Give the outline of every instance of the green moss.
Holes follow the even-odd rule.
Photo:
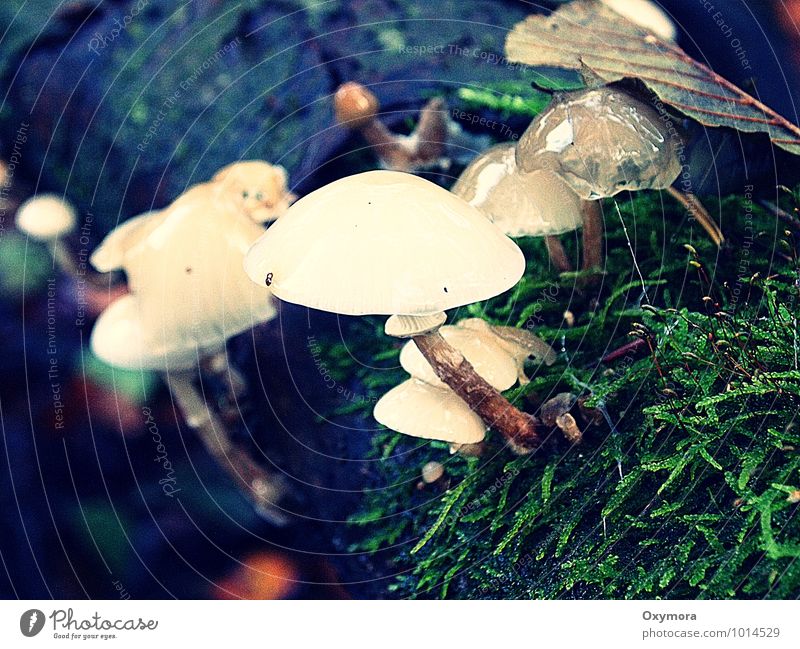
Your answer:
[[[445,445],[427,445],[387,431],[374,437],[374,454],[389,459],[380,463],[380,485],[352,521],[364,534],[353,550],[390,552],[398,573],[389,592],[402,597],[516,598],[595,597],[632,598],[796,597],[800,592],[800,518],[786,494],[800,487],[800,371],[798,367],[799,274],[793,238],[775,225],[774,217],[753,206],[752,240],[744,223],[726,222],[731,247],[720,253],[690,224],[675,233],[680,208],[646,192],[626,201],[606,201],[608,263],[602,286],[595,292],[578,289],[575,275],[553,275],[540,240],[520,240],[530,266],[522,282],[510,293],[451,315],[450,320],[476,313],[495,322],[529,326],[564,352],[551,368],[534,368],[531,384],[508,391],[507,397],[532,413],[548,395],[568,389],[602,412],[603,422],[586,430],[583,445],[571,448],[555,438],[532,456],[516,457],[501,449],[501,440],[490,431],[490,451],[482,459],[449,457]],[[364,319],[348,337],[348,354],[331,346],[324,350],[343,377],[357,375],[370,395],[378,396],[405,378],[397,363],[397,343],[381,334],[379,322]],[[448,488],[441,492],[417,487],[420,466],[432,458],[446,464]],[[603,355],[637,338],[643,340],[642,348],[605,365]],[[382,371],[358,369],[352,357],[370,356]],[[740,214],[743,200],[732,196],[722,204],[727,213]],[[576,325],[569,329],[562,318],[565,307],[573,311]],[[371,417],[369,400],[349,407]],[[622,222],[632,239],[629,249]]]

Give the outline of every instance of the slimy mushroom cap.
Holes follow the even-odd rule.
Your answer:
[[[619,89],[604,87],[565,94],[557,99],[532,122],[517,145],[516,160],[519,169],[527,174],[544,168],[555,172],[568,183],[581,198],[589,200],[612,196],[622,191],[668,188],[682,171],[678,153],[681,142],[676,132],[669,132],[653,107]]]
[[[581,225],[580,199],[568,185],[550,170],[537,170],[523,175],[517,168],[516,147],[513,143],[503,143],[491,147],[476,158],[464,171],[456,182],[451,191],[476,207],[508,235],[513,237],[554,235],[578,229]]]

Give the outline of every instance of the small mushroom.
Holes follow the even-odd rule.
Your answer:
[[[334,94],[334,110],[337,121],[343,125],[359,131],[370,147],[374,148],[384,168],[399,171],[413,171],[433,166],[443,159],[450,128],[444,101],[439,98],[430,99],[422,109],[416,129],[408,136],[398,135],[391,132],[378,117],[380,104],[376,96],[362,84],[355,82],[348,82],[341,85]]]
[[[666,189],[687,207],[718,244],[723,240],[719,229],[695,197],[688,198],[671,186],[678,177],[682,168],[680,156],[684,141],[676,131],[670,131],[653,106],[616,87],[603,87],[558,95],[548,108],[535,118],[518,143],[516,158],[519,169],[526,174],[545,168],[557,172],[584,200],[591,201],[613,196],[622,191],[634,191],[646,189]],[[602,223],[598,205],[585,206],[584,246],[590,265],[600,256],[600,240],[595,237],[601,233]],[[587,229],[586,219],[592,220]],[[592,239],[585,238],[588,230]]]
[[[664,10],[651,0],[601,0],[604,4],[628,20],[648,30],[663,40],[676,41],[677,37],[677,30],[675,24]]]
[[[485,151],[469,164],[454,185],[451,191],[479,209],[509,236],[515,237],[528,236],[544,237],[551,258],[560,272],[571,270],[571,265],[557,235],[580,228],[582,223],[581,212],[581,200],[568,184],[555,173],[547,169],[539,169],[523,176],[517,168],[515,143],[503,143],[494,146]]]
[[[451,444],[476,444],[484,440],[487,425],[449,388],[437,388],[417,379],[411,378],[389,391],[376,403],[373,414],[378,423],[394,431],[414,437],[447,442]]]
[[[526,265],[521,250],[473,206],[436,185],[413,175],[391,171],[373,171],[341,179],[302,198],[256,242],[246,257],[245,268],[253,281],[269,286],[277,298],[305,306],[346,315],[384,314],[428,318],[445,310],[487,299],[508,290],[518,282]],[[486,422],[498,430],[518,451],[531,451],[540,444],[536,419],[516,409],[476,372],[469,363],[436,331],[412,336],[418,348],[442,381],[452,388]]]
[[[438,331],[448,344],[460,352],[482,378],[499,391],[507,390],[516,383],[518,377],[517,362],[501,345],[497,337],[490,332],[450,325],[441,327]],[[437,387],[445,387],[429,363],[422,355],[412,339],[402,348],[399,359],[401,365],[411,376]]]
[[[249,160],[230,164],[218,171],[211,181],[219,184],[224,192],[229,195],[237,203],[244,213],[257,223],[267,223],[279,218],[298,197],[287,190],[288,175],[284,167],[257,160]]]
[[[570,411],[578,402],[577,397],[570,393],[559,393],[541,405],[539,416],[544,424],[551,427],[557,427],[563,432],[565,437],[574,445],[582,441],[582,432]]]
[[[31,238],[47,244],[56,263],[67,274],[77,278],[79,274],[75,261],[61,239],[75,230],[77,219],[75,209],[68,201],[54,194],[42,194],[26,200],[19,208],[16,214],[16,225],[19,230]]]
[[[524,364],[529,358],[533,358],[535,362],[549,366],[556,361],[557,355],[554,349],[543,340],[528,330],[510,326],[493,325],[480,318],[468,318],[460,321],[457,326],[463,328],[478,331],[484,331],[496,338],[498,344],[511,356],[515,363],[520,384],[525,385],[530,381],[524,371]]]
[[[422,466],[421,473],[422,482],[426,485],[435,484],[444,477],[445,473],[444,466],[439,462],[431,461]]]
[[[241,211],[213,182],[192,187],[164,210],[148,213],[127,221],[111,232],[89,259],[102,273],[120,268],[126,272],[130,292],[110,304],[95,323],[90,342],[92,350],[102,360],[119,368],[160,370],[188,424],[197,432],[209,451],[233,477],[264,515],[277,523],[285,519],[273,504],[280,487],[233,439],[194,385],[194,377],[205,359],[224,350],[226,339],[277,315],[268,288],[252,285],[242,268],[245,252],[264,230]]]

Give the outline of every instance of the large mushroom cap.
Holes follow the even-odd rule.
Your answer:
[[[199,185],[184,194],[165,210],[145,215],[123,224],[109,235],[92,258],[100,270],[124,268],[132,296],[124,296],[125,306],[111,305],[106,322],[118,317],[123,322],[136,322],[126,326],[142,340],[142,347],[154,350],[152,355],[135,352],[145,360],[143,366],[159,369],[158,359],[170,358],[173,352],[182,357],[185,349],[203,352],[220,349],[228,338],[275,316],[276,312],[267,288],[254,285],[245,274],[242,267],[245,252],[264,230],[223,199],[207,185]],[[106,348],[103,337],[94,343],[99,351]],[[100,357],[113,363],[114,353],[101,353]],[[98,320],[96,336],[104,336]]]
[[[74,208],[66,201],[57,195],[49,194],[43,194],[27,200],[19,208],[16,215],[16,224],[18,229],[33,238],[42,241],[51,241],[70,233],[74,228],[77,220]]]
[[[474,207],[435,184],[404,172],[372,171],[341,179],[302,198],[256,242],[246,257],[245,268],[255,282],[268,285],[278,298],[317,309],[343,314],[427,315],[493,297],[516,285],[526,266],[521,250]]]
[[[387,428],[414,437],[443,441],[453,444],[474,444],[482,441],[485,437],[486,427],[480,418],[452,390],[434,387],[423,382],[412,378],[395,387],[387,393],[377,402],[373,413],[376,420]]]
[[[491,147],[476,158],[464,171],[454,185],[451,191],[478,209],[508,235],[513,237],[554,235],[577,229],[581,226],[580,198],[558,175],[548,169],[536,170],[528,174],[520,174],[516,161],[516,146],[512,143],[503,143]]]
[[[603,87],[564,95],[536,118],[523,135],[517,146],[516,163],[523,172],[531,172],[544,168],[555,170],[584,200],[612,196],[624,190],[661,189],[671,186],[682,169],[678,151],[682,143],[675,132],[669,133],[656,109],[618,89]]]
[[[451,325],[440,327],[439,332],[451,346],[461,352],[477,373],[496,389],[500,391],[507,390],[516,383],[518,375],[517,362],[499,343],[498,337],[488,330],[469,329]],[[400,364],[411,376],[436,387],[446,387],[412,340],[403,347],[400,354]]]

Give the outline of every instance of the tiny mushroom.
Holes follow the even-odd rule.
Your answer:
[[[67,201],[59,196],[52,194],[42,194],[26,200],[19,208],[16,214],[16,225],[19,230],[33,239],[43,242],[49,247],[56,262],[63,271],[70,275],[77,277],[78,273],[76,264],[71,254],[60,239],[74,231],[77,219],[74,207]]]
[[[539,169],[524,175],[518,171],[516,157],[516,147],[514,143],[501,143],[486,150],[468,165],[453,186],[451,191],[479,209],[510,237],[528,236],[543,237],[553,262],[560,271],[570,270],[571,265],[557,235],[580,228],[582,224],[581,200],[571,187],[554,172],[548,169]]]
[[[422,467],[421,472],[422,482],[427,485],[433,484],[439,481],[445,474],[445,468],[440,462],[434,461],[430,461]]]
[[[234,162],[222,168],[214,175],[212,182],[220,184],[221,191],[231,196],[244,213],[257,223],[267,223],[280,217],[296,199],[295,195],[287,190],[288,176],[284,167],[257,160]]]
[[[450,127],[443,99],[438,98],[430,99],[421,111],[419,121],[414,132],[407,136],[392,133],[377,116],[381,106],[376,96],[362,84],[355,82],[347,82],[338,87],[334,95],[334,110],[337,121],[343,125],[359,131],[369,145],[373,148],[386,169],[402,171],[411,171],[432,166],[441,161],[445,153],[446,144],[450,131]]]
[[[246,492],[263,515],[278,523],[285,519],[273,504],[279,491],[275,481],[249,456],[249,452],[233,440],[192,381],[203,361],[225,349],[226,339],[277,315],[268,288],[252,285],[241,267],[248,247],[264,232],[211,182],[191,188],[163,210],[147,213],[121,224],[105,238],[89,260],[101,273],[122,268],[126,273],[130,293],[115,300],[101,315],[93,328],[90,344],[95,355],[116,368],[160,370],[188,424],[196,430],[210,452],[238,483],[245,482]]]
[[[390,429],[410,436],[447,442],[453,445],[471,445],[481,443],[485,436],[486,426],[470,407],[451,390],[447,388],[437,388],[417,379],[412,378],[405,381],[388,392],[375,404],[374,417],[381,424]]]
[[[556,172],[588,203],[584,203],[584,244],[588,261],[593,265],[600,257],[602,218],[597,200],[622,192],[649,189],[666,189],[689,210],[718,245],[723,239],[718,227],[695,197],[684,194],[672,186],[682,170],[680,154],[684,141],[674,128],[670,129],[654,106],[617,87],[602,87],[558,95],[548,108],[535,118],[518,143],[516,157],[518,167],[525,174],[545,168]]]
[[[461,353],[468,362],[472,365],[476,372],[498,391],[507,390],[516,383],[518,376],[517,362],[499,343],[497,337],[489,332],[449,325],[440,328],[439,332],[449,345]],[[422,355],[413,340],[409,340],[402,349],[399,360],[404,370],[414,377],[436,387],[445,387],[429,363]]]
[[[530,452],[539,445],[538,420],[510,405],[436,330],[430,331],[431,317],[452,308],[488,299],[514,287],[524,272],[525,262],[521,250],[473,206],[429,181],[402,172],[372,171],[341,179],[302,198],[253,245],[245,260],[245,269],[255,282],[268,285],[277,298],[310,307],[346,315],[382,314],[407,316],[397,323],[400,335],[410,335],[439,378],[456,392],[486,422],[498,430],[518,452]],[[420,333],[414,322],[421,315],[428,333]]]

